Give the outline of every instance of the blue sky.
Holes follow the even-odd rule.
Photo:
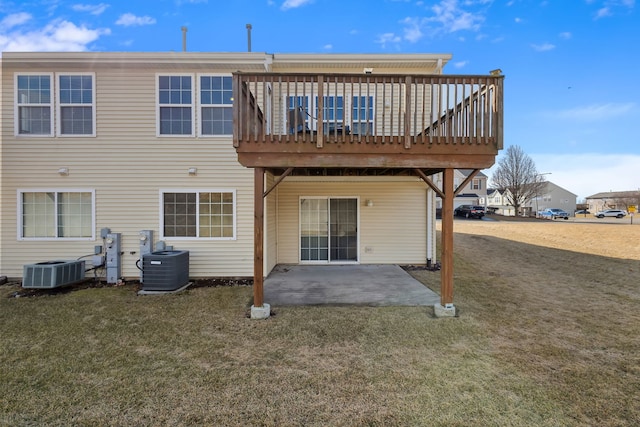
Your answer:
[[[448,74],[485,74],[499,67],[505,76],[505,145],[519,145],[532,157],[541,173],[552,173],[546,178],[583,198],[596,192],[640,189],[640,139],[637,126],[640,122],[640,17],[634,0],[447,0],[425,1],[403,0],[149,0],[103,2],[55,0],[0,0],[0,51],[178,51],[182,49],[182,26],[188,27],[187,51],[247,51],[247,22],[252,24],[252,48],[253,52],[286,53],[449,53],[454,57],[444,69]]]

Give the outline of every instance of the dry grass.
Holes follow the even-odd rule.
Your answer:
[[[389,426],[500,426],[630,426],[640,424],[640,319],[638,314],[640,261],[615,255],[615,250],[603,257],[604,244],[587,254],[562,242],[589,238],[577,235],[572,223],[513,224],[504,222],[456,221],[456,302],[461,316],[454,319],[433,319],[430,309],[415,307],[275,307],[276,315],[265,322],[245,318],[252,293],[249,287],[196,288],[178,295],[159,297],[137,297],[131,287],[88,289],[52,296],[29,298],[4,298],[16,290],[15,286],[0,287],[0,322],[2,329],[0,352],[0,425],[124,425]],[[438,289],[438,273],[414,272],[428,285]],[[543,246],[520,242],[532,234],[545,237]],[[639,226],[621,233],[624,244]],[[618,233],[597,227],[597,233]]]
[[[626,223],[603,224],[545,221],[521,222],[455,221],[456,280],[456,300],[464,315],[474,317],[484,325],[491,338],[492,354],[506,366],[515,369],[545,387],[547,395],[562,405],[577,425],[640,425],[640,259],[640,227]],[[433,283],[433,278],[423,277]]]

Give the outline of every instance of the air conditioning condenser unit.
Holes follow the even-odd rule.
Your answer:
[[[84,280],[85,276],[85,261],[63,261],[58,260],[54,261],[49,261],[26,265],[23,266],[23,278],[22,287],[27,288],[46,289],[59,287],[73,284]]]
[[[177,250],[165,250],[148,253],[143,255],[142,270],[142,291],[172,291],[177,290],[189,283],[189,251]]]

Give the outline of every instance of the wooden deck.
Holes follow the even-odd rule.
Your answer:
[[[442,199],[441,280],[441,304],[446,313],[453,313],[453,210],[455,194],[480,170],[492,166],[499,151],[503,146],[503,76],[440,75],[235,73],[233,110],[234,136],[233,142],[241,164],[254,169],[254,303],[258,317],[263,316],[264,244],[264,198],[288,175],[301,171],[306,174],[343,173],[372,171],[376,174],[393,174],[399,171],[409,171],[420,177]],[[475,171],[456,189],[454,185],[454,169],[471,169]],[[433,184],[430,176],[442,171],[443,180],[440,188]],[[277,178],[269,189],[265,188],[265,175],[269,171]]]
[[[488,168],[502,146],[503,76],[314,74],[235,73],[234,78],[234,143],[240,163],[248,167],[288,167],[411,168]]]

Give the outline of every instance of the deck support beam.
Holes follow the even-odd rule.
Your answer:
[[[455,315],[455,310],[453,307],[453,263],[454,259],[453,246],[453,228],[454,222],[453,218],[454,214],[453,209],[455,193],[454,184],[454,169],[450,168],[446,168],[443,172],[443,192],[444,194],[442,210],[442,250],[441,259],[442,263],[441,276],[441,303],[440,312],[448,313],[452,311]],[[438,306],[435,311],[438,312]]]
[[[261,167],[254,168],[254,274],[253,291],[254,303],[251,308],[251,319],[267,319],[270,315],[270,305],[264,303],[263,291],[264,279],[264,262],[263,258],[264,244],[264,201],[265,185],[264,180],[265,170]]]

